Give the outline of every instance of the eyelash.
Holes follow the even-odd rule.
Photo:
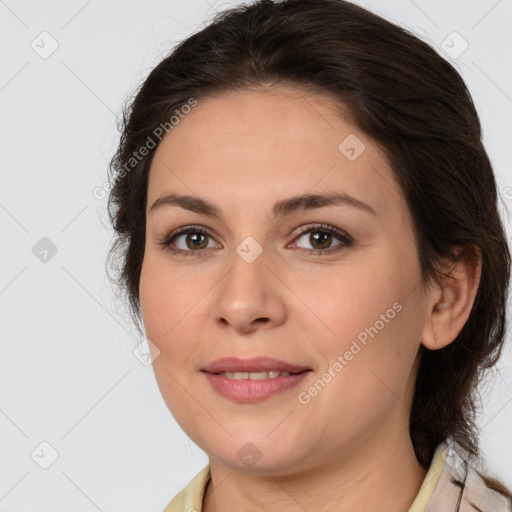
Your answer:
[[[313,254],[319,256],[323,254],[339,252],[342,248],[350,247],[353,243],[353,239],[349,236],[336,228],[325,224],[316,224],[312,225],[307,225],[300,227],[298,235],[294,238],[294,242],[302,237],[306,233],[314,231],[328,233],[339,239],[342,243],[328,249],[310,249],[298,248],[299,250],[308,254]],[[210,230],[201,226],[192,225],[180,228],[167,235],[157,243],[172,253],[182,255],[186,257],[190,256],[199,257],[203,256],[204,249],[192,250],[185,251],[180,249],[173,248],[171,244],[180,235],[191,233],[199,233],[214,238]]]

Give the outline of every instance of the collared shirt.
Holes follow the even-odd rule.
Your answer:
[[[512,500],[487,487],[483,480],[468,462],[467,452],[453,440],[449,439],[440,444],[436,449],[430,466],[426,474],[419,491],[408,512],[512,512]],[[204,493],[208,482],[211,476],[211,469],[209,463],[172,499],[163,512],[201,512]]]

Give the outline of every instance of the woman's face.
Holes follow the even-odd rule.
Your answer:
[[[388,163],[370,139],[352,124],[340,118],[331,99],[309,92],[286,88],[246,91],[201,100],[159,144],[150,169],[146,218],[146,244],[140,283],[140,300],[147,338],[158,348],[153,365],[159,388],[170,411],[188,436],[216,462],[238,468],[273,471],[275,475],[312,467],[372,449],[408,433],[409,406],[415,375],[418,351],[428,317],[426,294],[421,282],[410,213]],[[282,371],[287,366],[261,361],[253,366],[243,366],[250,358],[271,358],[295,367],[288,373],[218,374],[223,371],[265,370]],[[178,229],[190,227],[189,233],[179,233],[166,247],[160,243]],[[187,201],[170,200],[155,202],[169,195],[190,196]],[[233,365],[211,365],[222,358],[238,358]],[[323,196],[338,196],[339,200],[328,203]],[[320,197],[308,200],[299,198],[311,195]]]

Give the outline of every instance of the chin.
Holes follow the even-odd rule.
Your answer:
[[[270,473],[274,475],[287,474],[294,470],[299,470],[307,454],[297,450],[297,446],[304,448],[304,443],[300,444],[295,443],[288,437],[289,441],[285,446],[282,439],[287,439],[285,433],[272,439],[256,436],[252,437],[246,433],[237,439],[233,438],[226,442],[219,445],[213,446],[210,438],[208,445],[200,446],[209,456],[224,465],[234,468],[238,471],[243,471],[253,473]]]

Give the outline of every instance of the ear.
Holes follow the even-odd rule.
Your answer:
[[[442,275],[441,286],[431,287],[428,296],[428,307],[425,325],[422,331],[421,342],[427,349],[436,350],[444,347],[453,342],[464,326],[470,315],[479,286],[480,282],[482,261],[479,249],[475,245],[462,248],[458,247],[456,251],[457,257],[455,262],[445,263],[441,269]]]

